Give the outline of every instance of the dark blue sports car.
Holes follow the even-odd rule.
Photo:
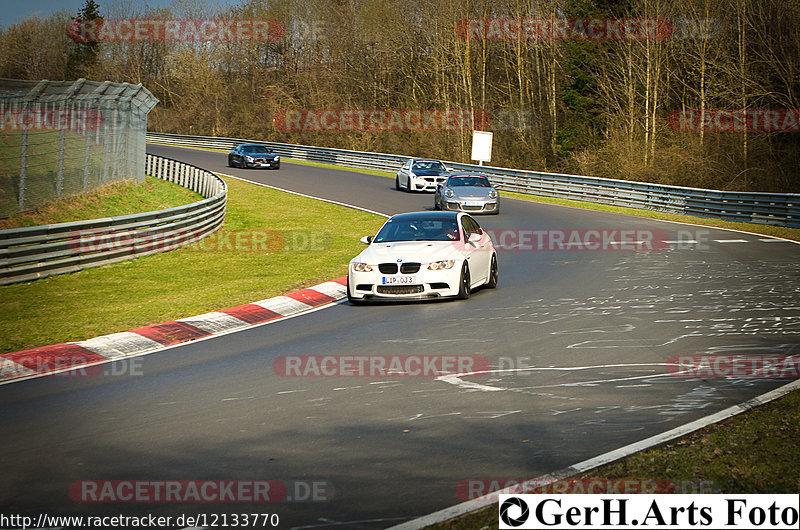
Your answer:
[[[280,157],[265,146],[260,144],[240,144],[233,149],[228,155],[228,166],[232,167],[249,168],[263,168],[280,169]]]

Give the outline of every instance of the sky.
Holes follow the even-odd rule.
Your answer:
[[[0,27],[4,28],[30,16],[37,15],[46,17],[58,11],[65,9],[72,15],[76,15],[85,4],[85,0],[3,0],[0,10]],[[173,4],[173,0],[95,0],[100,6],[101,14],[106,14],[105,8],[121,4],[128,4],[141,7],[148,6],[152,8],[167,7]],[[205,2],[214,5],[232,5],[239,3],[234,0],[214,0]]]
[[[83,0],[30,0],[24,1],[12,0],[5,3],[4,7],[0,11],[0,26],[5,27],[18,22],[26,17],[38,14],[41,16],[47,16],[65,7],[70,12],[77,12],[83,4]]]

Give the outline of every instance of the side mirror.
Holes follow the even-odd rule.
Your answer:
[[[365,236],[360,239],[360,242],[365,245],[370,245],[374,237],[375,236],[369,235],[371,236]]]
[[[469,235],[468,240],[468,241],[472,243],[476,243],[480,241],[482,236],[480,233],[473,233]]]

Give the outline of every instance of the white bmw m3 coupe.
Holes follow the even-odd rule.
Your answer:
[[[387,220],[375,236],[365,236],[360,240],[369,247],[349,262],[347,281],[348,300],[354,304],[371,300],[407,300],[452,297],[463,299],[469,298],[471,291],[480,286],[495,288],[498,280],[497,256],[491,237],[471,216],[462,212],[417,212],[398,214]]]

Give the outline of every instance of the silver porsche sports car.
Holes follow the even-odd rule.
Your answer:
[[[469,173],[457,173],[449,176],[446,181],[437,188],[434,198],[434,207],[438,210],[464,211],[474,214],[498,214],[500,210],[500,198],[499,193],[491,184],[486,175]]]

